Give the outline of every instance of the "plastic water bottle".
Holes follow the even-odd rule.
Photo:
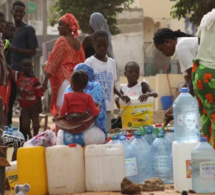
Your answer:
[[[151,177],[152,177],[152,172],[150,164],[150,146],[145,139],[142,138],[141,134],[138,134],[138,133],[133,136],[135,137],[133,141],[131,142],[128,157],[126,160],[126,170],[127,178],[137,184],[143,184],[145,181],[147,179]]]
[[[172,150],[171,143],[168,141],[164,139],[164,134],[160,133],[159,133],[157,138],[154,141],[151,147],[151,151],[152,159],[151,158],[153,172],[153,176],[156,177],[160,178],[165,183],[173,183],[173,176],[172,157]]]
[[[181,92],[181,93],[174,102],[173,105],[174,121],[175,133],[175,137],[178,142],[194,142],[199,140],[200,131],[199,130],[199,115],[198,104],[197,100],[189,93],[188,83],[186,88],[179,88]]]
[[[13,131],[12,135],[20,138],[25,139],[23,134],[19,131],[18,127],[13,127],[12,130]]]
[[[171,128],[170,131],[165,134],[164,138],[172,144],[175,140],[174,129],[175,128]]]
[[[120,144],[119,137],[117,135],[113,135],[115,136],[112,136],[111,140],[106,144]]]
[[[192,189],[197,193],[215,193],[215,152],[213,148],[207,143],[207,139],[205,137],[201,137],[200,142],[191,153],[192,165]]]
[[[147,141],[150,146],[156,138],[156,136],[157,135],[153,134],[153,128],[150,127],[152,126],[148,126],[146,132],[146,134],[144,136],[145,140]]]

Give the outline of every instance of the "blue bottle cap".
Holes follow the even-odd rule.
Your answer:
[[[14,131],[18,131],[18,127],[13,127],[12,130]]]
[[[157,136],[157,138],[164,138],[164,134],[160,132]]]
[[[118,140],[120,138],[116,135],[112,136],[111,140]]]
[[[153,127],[152,126],[148,126],[146,132],[146,134],[152,134],[153,130]]]
[[[207,138],[205,137],[201,137],[200,140],[200,142],[207,142]]]
[[[134,135],[135,138],[142,138],[142,136],[140,132],[136,132]]]
[[[8,126],[4,126],[4,131],[6,131],[10,128]]]
[[[179,90],[183,93],[185,93],[189,92],[189,89],[187,87],[184,87]]]
[[[171,127],[170,132],[174,132],[174,128],[172,128]]]

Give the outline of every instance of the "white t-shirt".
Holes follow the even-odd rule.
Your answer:
[[[143,94],[142,89],[141,82],[138,82],[135,86],[131,87],[128,87],[128,84],[122,84],[121,83],[120,88],[124,95],[129,96],[127,97],[134,96],[138,96],[138,97]]]
[[[187,74],[186,70],[187,70],[193,66],[193,60],[196,59],[197,54],[198,50],[198,38],[196,37],[179,37],[177,40],[176,48],[175,49],[175,53],[178,59],[180,66],[181,72],[185,77]]]
[[[209,30],[205,29],[208,27],[202,28],[204,29],[199,29],[197,32],[197,36],[200,37],[200,43],[199,50],[197,55],[197,59],[199,59],[201,64],[207,67],[208,68],[215,69],[215,41],[214,43],[215,37],[215,21]],[[203,20],[205,16],[204,16],[202,20]]]
[[[95,78],[102,86],[104,93],[106,105],[106,110],[108,111],[112,111],[114,107],[114,85],[117,80],[116,67],[116,63],[114,59],[108,57],[107,63],[99,60],[93,56],[91,56],[85,60],[85,63],[89,65],[93,68],[95,75],[96,78]]]

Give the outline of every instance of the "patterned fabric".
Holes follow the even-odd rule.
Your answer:
[[[61,20],[67,24],[68,24],[70,29],[71,29],[72,32],[74,37],[77,37],[78,35],[78,31],[80,28],[78,23],[75,17],[71,14],[68,13],[66,14],[62,17],[59,19]]]
[[[20,107],[25,108],[31,107],[32,106],[36,103],[38,102],[38,97],[44,96],[43,95],[42,88],[40,84],[39,80],[36,76],[30,77],[25,76],[23,72],[22,71],[19,75],[17,82],[17,89],[19,96],[19,101]]]
[[[77,51],[71,46],[64,36],[60,36],[55,43],[54,47],[49,57],[47,64],[45,68],[45,71],[51,75],[50,80],[52,88],[52,96],[50,112],[54,115],[56,114],[56,106],[57,94],[60,87],[64,80],[66,79],[70,80],[71,75],[75,66],[79,63],[83,62],[85,59],[84,51],[80,42],[80,49]]]
[[[199,110],[203,125],[202,126],[202,130],[203,136],[207,138],[208,141],[213,147],[215,150],[215,90],[214,92],[215,86],[215,69],[212,69],[208,68],[201,64],[199,64],[199,60],[195,60],[193,66],[192,73],[193,85],[195,94],[197,98],[197,100],[199,104]]]
[[[74,70],[75,71],[81,70],[86,71],[87,75],[88,73],[89,80],[87,85],[84,90],[84,92],[90,94],[93,98],[94,101],[100,105],[101,105],[101,109],[99,114],[96,118],[95,122],[95,126],[96,126],[100,129],[105,133],[105,140],[107,136],[106,126],[106,122],[107,118],[106,113],[106,106],[104,97],[103,90],[101,86],[98,82],[95,81],[95,77],[93,69],[89,66],[87,64],[81,63],[76,66]],[[72,133],[68,133],[64,131],[64,136],[63,134],[64,139],[64,143],[74,143],[85,144],[87,140],[84,139],[85,133],[85,132],[78,134],[74,134],[74,137]],[[65,89],[65,93],[71,92],[73,91],[71,87],[72,86],[68,86],[66,90]],[[93,138],[92,136],[92,140],[95,139],[93,140],[97,139],[96,135],[94,135],[95,137]],[[74,140],[75,138],[76,136],[78,140]],[[73,140],[68,140],[71,138]]]

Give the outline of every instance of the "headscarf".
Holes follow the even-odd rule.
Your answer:
[[[96,118],[95,122],[96,126],[103,130],[106,135],[107,135],[106,126],[106,107],[104,95],[103,90],[101,84],[96,81],[95,80],[95,76],[94,71],[91,66],[88,65],[84,63],[80,63],[74,68],[74,72],[77,71],[82,70],[86,72],[88,76],[89,80],[87,85],[84,89],[83,91],[88,94],[90,94],[95,102],[101,105],[101,109],[99,114]],[[68,86],[65,91],[65,93],[71,92],[73,91],[71,87],[72,86]]]
[[[70,29],[72,32],[74,37],[77,37],[78,35],[78,31],[80,28],[78,23],[75,17],[71,14],[68,13],[66,14],[59,19],[61,20],[67,24],[68,24]]]
[[[109,46],[107,52],[108,57],[114,58],[112,46],[111,39],[111,34],[108,27],[107,23],[104,17],[101,13],[96,12],[92,14],[91,13],[89,24],[90,22],[90,25],[94,31],[94,32],[98,30],[103,30],[108,34]]]

